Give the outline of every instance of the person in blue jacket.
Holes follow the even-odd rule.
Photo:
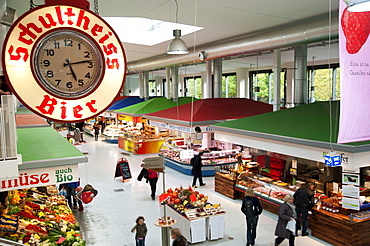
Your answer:
[[[243,198],[241,210],[244,213],[246,217],[247,229],[247,246],[254,245],[255,243],[257,226],[259,217],[263,210],[258,198],[254,196],[254,189],[250,187],[246,190],[245,197]]]

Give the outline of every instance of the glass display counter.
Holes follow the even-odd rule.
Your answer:
[[[187,175],[191,175],[192,166],[190,164],[190,159],[194,156],[193,152],[194,153],[198,154],[196,150],[186,149],[186,146],[178,146],[166,143],[167,144],[163,144],[159,152],[159,155],[165,157],[165,165],[170,167]],[[215,151],[207,152],[203,153],[202,160],[203,165],[202,170],[202,176],[215,176],[215,168],[219,166],[234,164],[237,162],[236,157],[239,151],[237,150],[223,150],[221,151]]]

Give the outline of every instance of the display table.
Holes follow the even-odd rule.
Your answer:
[[[368,232],[370,225],[370,219],[359,221],[355,220],[351,223],[348,216],[340,213],[332,213],[325,210],[313,210],[312,221],[311,225],[312,235],[334,245],[341,246],[356,246],[369,245],[369,237]]]
[[[82,144],[73,145],[84,154],[88,154],[89,148],[88,143],[80,143]]]
[[[194,220],[189,220],[181,215],[175,211],[170,207],[167,206],[166,211],[167,211],[167,215],[176,220],[176,227],[180,229],[182,233],[183,236],[191,243],[195,243],[202,242],[206,241],[206,218],[201,218]]]
[[[222,214],[206,218],[206,227],[207,239],[210,240],[216,240],[224,237],[225,231],[225,215],[223,214]]]
[[[236,177],[234,180],[229,174],[225,174],[218,172],[216,172],[215,175],[215,191],[224,195],[228,197],[233,199],[237,199],[238,197],[238,192],[235,188],[236,181]]]
[[[206,241],[206,239],[211,240],[216,240],[224,237],[225,231],[225,214],[221,214],[208,217],[204,217],[192,220],[190,220],[185,217],[181,215],[171,208],[172,207],[167,206],[166,211],[167,211],[167,215],[176,220],[176,227],[180,229],[184,237],[191,243],[195,243],[202,242]]]
[[[104,141],[106,141],[110,143],[118,143],[118,136],[114,136],[106,134],[103,134]]]
[[[160,139],[151,139],[143,141],[138,141],[134,139],[129,138],[119,137],[118,140],[118,147],[128,152],[130,152],[134,154],[149,154],[158,153],[161,146],[164,142],[166,140]]]

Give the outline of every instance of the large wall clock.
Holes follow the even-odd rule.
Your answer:
[[[78,98],[86,95],[98,87],[105,69],[104,65],[103,57],[97,44],[90,38],[78,32],[71,30],[60,29],[46,35],[39,40],[34,51],[32,64],[35,71],[35,75],[42,86],[52,95],[69,98]]]
[[[72,1],[67,2],[72,5],[48,4],[32,9],[17,19],[9,31],[4,44],[2,57],[3,61],[3,69],[12,90],[19,100],[32,111],[46,118],[57,121],[76,122],[91,118],[99,114],[109,107],[117,95],[122,89],[126,74],[126,58],[122,44],[112,28],[98,15],[81,6],[76,4]]]

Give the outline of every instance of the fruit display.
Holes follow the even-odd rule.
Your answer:
[[[74,216],[71,210],[68,206],[66,200],[63,196],[55,195],[58,193],[55,187],[41,187],[37,188],[9,191],[5,207],[0,208],[1,213],[0,216],[0,237],[27,245],[34,246],[84,246],[85,242],[83,241],[79,232],[79,225]]]
[[[161,197],[168,197],[161,204],[166,204],[178,213],[183,216],[191,220],[203,217],[211,216],[222,213],[226,212],[221,208],[219,204],[212,204],[208,202],[208,196],[202,194],[195,190],[190,186],[186,189],[180,186],[179,188],[172,189],[168,189],[167,192],[162,194]]]

